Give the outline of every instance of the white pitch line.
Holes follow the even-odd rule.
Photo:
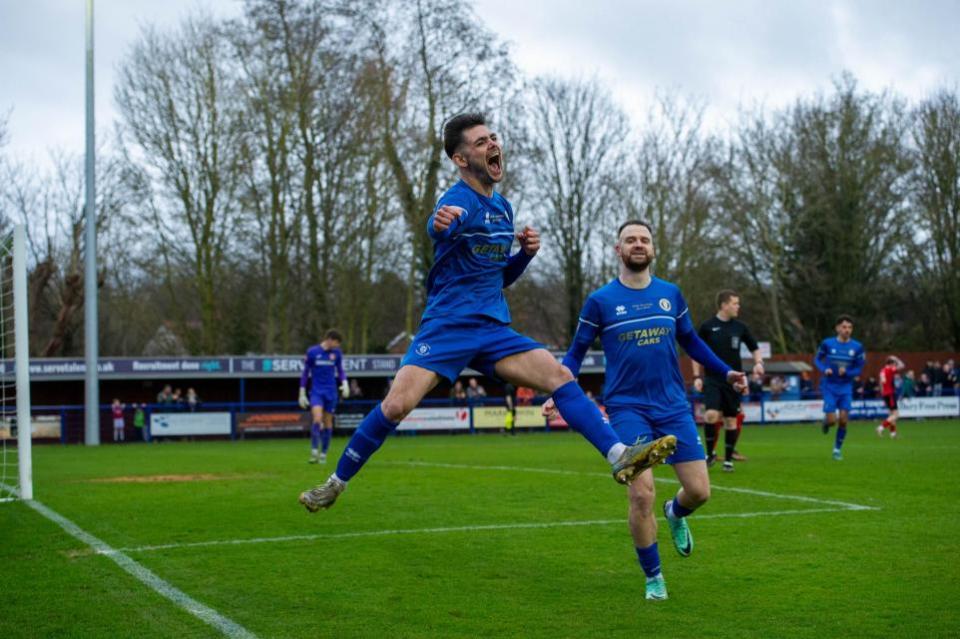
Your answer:
[[[603,473],[555,469],[498,465],[474,465],[408,461],[385,461],[378,463],[407,466],[430,467],[471,470],[490,470],[524,472],[563,475],[609,477],[607,473]],[[773,498],[783,499],[835,506],[840,506],[848,510],[880,510],[875,507],[847,502],[805,496],[780,493],[743,488],[711,485],[712,490],[731,492]],[[665,483],[677,484],[679,480],[668,478],[658,478],[654,481]]]
[[[92,548],[96,553],[107,556],[124,570],[159,594],[202,621],[212,626],[231,639],[257,639],[256,635],[213,609],[197,601],[122,552],[115,549],[40,502],[26,499],[25,504],[43,516],[57,524],[67,533]],[[8,485],[3,488],[12,489]]]
[[[622,519],[519,523],[418,528],[412,529],[395,529],[286,536],[176,543],[121,548],[111,552],[150,552],[164,550],[218,546],[260,544],[337,539],[406,535],[530,529],[542,529],[591,526],[624,525],[626,520]],[[816,509],[803,509],[738,513],[724,513],[700,515],[696,516],[696,520],[798,515],[831,512],[850,512],[849,508],[818,508]]]

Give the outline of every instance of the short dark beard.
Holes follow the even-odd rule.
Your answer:
[[[629,254],[621,254],[621,260],[624,266],[629,270],[636,273],[642,272],[648,268],[652,262],[652,258],[647,254],[645,254],[647,260],[641,264],[638,264],[631,261]]]

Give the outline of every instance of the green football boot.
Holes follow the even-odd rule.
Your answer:
[[[663,503],[663,509],[670,531],[672,540],[676,550],[682,557],[689,557],[693,551],[694,543],[691,531],[685,517],[681,518],[672,518],[667,515],[667,508],[671,500],[668,500]]]
[[[664,600],[668,599],[668,596],[663,576],[661,574],[651,578],[647,578],[645,589],[645,598],[648,600]]]

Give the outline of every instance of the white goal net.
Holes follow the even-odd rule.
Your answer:
[[[0,376],[0,501],[33,498],[32,468],[32,427],[30,410],[25,228],[17,225],[11,232],[0,235],[0,354],[2,358],[2,372]]]

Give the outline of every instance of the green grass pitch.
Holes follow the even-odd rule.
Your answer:
[[[346,439],[336,438],[327,468],[308,466],[306,440],[34,447],[35,494],[39,501],[257,637],[956,637],[960,632],[959,490],[960,420],[902,423],[900,440],[878,439],[870,422],[852,424],[841,463],[830,460],[833,436],[822,435],[818,426],[746,427],[740,449],[751,458],[730,475],[712,469],[713,498],[689,520],[697,545],[690,559],[676,555],[662,521],[659,536],[669,601],[645,602],[642,576],[627,532],[625,490],[608,477],[606,462],[573,433],[392,437],[330,510],[310,516],[297,502],[297,494],[330,473]],[[215,637],[224,635],[160,595],[21,502],[0,505],[0,637]],[[658,503],[676,491],[671,469],[657,468]],[[195,475],[193,481],[91,481],[159,475]]]

